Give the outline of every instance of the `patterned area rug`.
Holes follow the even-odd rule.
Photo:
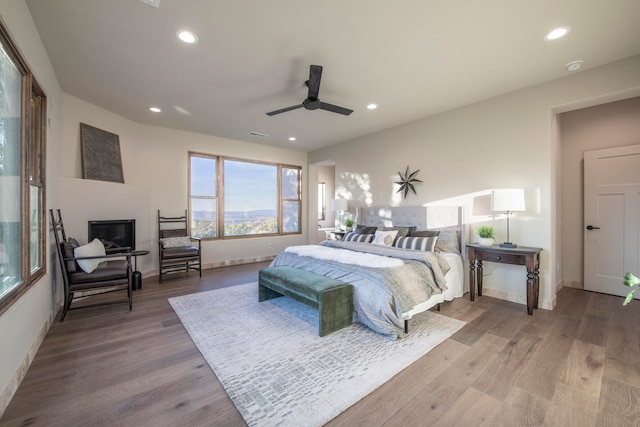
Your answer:
[[[464,322],[426,311],[410,321],[410,333],[403,338],[392,340],[358,323],[322,338],[318,336],[318,315],[316,310],[287,297],[258,302],[257,282],[168,299],[170,303],[198,348],[213,370],[249,426],[321,426],[361,399],[432,349],[463,326]]]

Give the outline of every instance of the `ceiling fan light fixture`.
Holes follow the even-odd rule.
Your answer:
[[[369,103],[371,104],[368,104],[366,108],[370,110],[374,110],[378,108],[378,105],[374,103]]]
[[[185,43],[189,44],[193,44],[197,43],[198,39],[196,35],[192,32],[187,30],[180,30],[176,32],[176,36],[177,38]]]
[[[565,27],[559,27],[555,28],[550,31],[544,36],[544,40],[549,41],[551,41],[556,40],[565,36],[571,31],[570,27],[563,26]]]

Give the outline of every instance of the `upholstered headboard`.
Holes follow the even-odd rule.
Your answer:
[[[358,208],[357,213],[356,222],[365,226],[388,227],[392,226],[399,227],[406,227],[415,226],[417,230],[436,229],[456,229],[458,232],[458,238],[462,255],[464,256],[465,239],[466,233],[463,224],[463,208],[459,206],[407,206],[387,207],[370,207]]]

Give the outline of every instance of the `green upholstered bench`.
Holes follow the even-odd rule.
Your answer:
[[[324,336],[352,324],[353,298],[353,286],[328,277],[287,266],[278,266],[263,269],[259,271],[259,298],[260,302],[285,295],[317,309],[319,313],[319,336]]]

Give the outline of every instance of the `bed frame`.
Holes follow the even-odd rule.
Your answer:
[[[390,207],[386,207],[371,207],[357,208],[356,217],[356,223],[367,226],[386,227],[401,227],[416,226],[417,230],[438,229],[456,229],[460,246],[460,255],[464,258],[464,249],[466,241],[466,232],[463,221],[463,206],[404,206]]]

